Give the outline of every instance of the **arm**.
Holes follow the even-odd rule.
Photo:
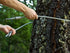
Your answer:
[[[33,9],[28,8],[25,4],[22,3],[17,0],[0,0],[0,3],[4,5],[15,9],[24,13],[25,16],[29,19],[38,19],[38,17],[36,13]]]

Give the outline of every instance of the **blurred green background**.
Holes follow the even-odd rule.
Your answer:
[[[11,38],[7,37],[6,39],[5,35],[6,35],[4,32],[0,31],[0,53],[28,53],[30,45],[30,40],[32,32],[32,24],[30,24],[26,26],[17,31],[17,33],[13,36],[9,37]],[[7,25],[9,25],[16,29],[17,28],[22,25],[26,23],[33,21],[26,18],[24,18],[17,20],[18,19],[10,20],[6,20],[6,18],[16,17],[20,16],[21,17],[25,15],[23,13],[11,8],[4,6],[1,4],[0,5],[0,24]],[[21,2],[25,4],[29,7],[35,10],[36,10],[36,8],[37,0],[18,0]]]

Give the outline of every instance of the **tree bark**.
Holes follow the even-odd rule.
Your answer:
[[[38,20],[34,20],[32,34],[31,40],[30,53],[65,53],[65,50],[67,43],[65,42],[67,38],[65,37],[67,37],[66,34],[67,36],[66,31],[69,29],[66,29],[67,25],[67,21],[65,25],[65,21],[61,21],[48,19],[43,17],[43,18],[41,17],[40,16]],[[56,17],[64,19],[68,19],[67,18],[65,18],[69,16],[66,16],[70,14],[68,13],[70,8],[69,5],[70,5],[70,1],[68,0],[37,0],[37,9],[36,7],[37,11],[36,9],[38,15],[42,15],[43,16],[43,15],[47,16]],[[65,49],[64,47],[65,45]]]

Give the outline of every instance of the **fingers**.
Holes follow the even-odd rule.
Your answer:
[[[15,35],[16,31],[16,30],[11,27],[7,25],[7,27],[8,31],[12,31],[12,35]]]
[[[15,29],[11,29],[12,32],[13,30],[12,35],[15,35],[16,32]]]
[[[37,19],[38,19],[38,15],[36,14],[34,14],[28,17],[27,18],[32,20]]]
[[[12,35],[14,35],[16,32],[17,31],[10,26],[8,25],[1,25],[0,28],[0,30],[6,33],[7,34],[11,31],[12,31]]]
[[[38,14],[37,16],[36,12],[34,12],[31,18],[32,19],[38,19]]]
[[[14,35],[16,32],[17,31],[10,26],[8,25],[0,25],[0,30],[6,33],[7,34],[11,31],[12,31],[12,35]]]
[[[38,15],[36,13],[35,18],[36,19],[38,19]]]
[[[27,18],[32,20],[37,19],[38,19],[38,15],[37,14],[34,10],[30,8],[26,8],[25,12],[24,13]]]

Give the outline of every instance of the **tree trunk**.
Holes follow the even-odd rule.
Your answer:
[[[40,17],[39,18],[38,20],[34,20],[33,27],[33,31],[31,39],[30,53],[66,53],[64,52],[68,50],[64,50],[66,49],[66,45],[69,46],[70,44],[68,45],[66,41],[68,39],[65,37],[69,37],[65,35],[68,35],[66,33],[68,29],[66,29],[67,25],[68,25],[67,22],[63,21],[53,20],[49,19],[42,17],[44,18]],[[38,4],[37,2],[37,10],[36,10],[38,15],[42,15],[43,17],[43,15],[47,16],[56,17],[64,19],[67,19],[68,18],[67,14],[68,15],[70,14],[68,13],[70,9],[69,4],[70,6],[70,1],[68,0],[37,0]],[[69,49],[68,52],[70,49],[70,47]]]

